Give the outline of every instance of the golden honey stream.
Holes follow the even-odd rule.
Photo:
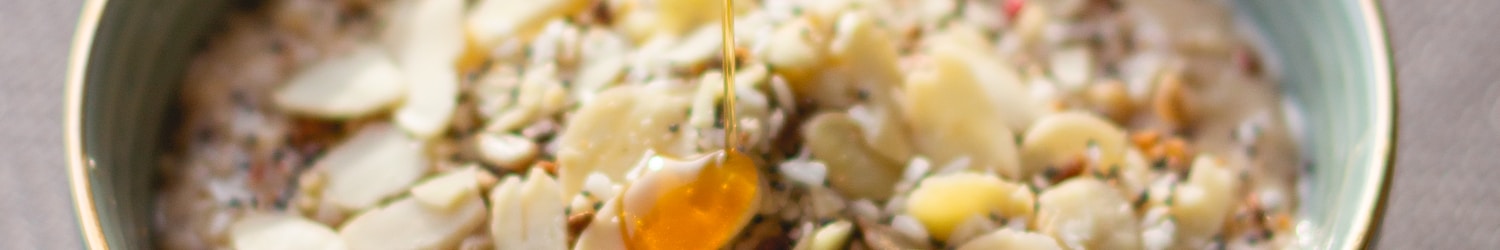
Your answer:
[[[652,249],[718,249],[734,238],[758,202],[759,196],[759,173],[753,159],[737,151],[739,140],[735,110],[734,75],[735,65],[732,0],[724,0],[722,17],[724,90],[724,111],[725,149],[696,159],[681,161],[659,158],[654,159],[649,171],[627,188],[622,198],[619,216],[622,220],[620,227],[627,249],[639,250]]]

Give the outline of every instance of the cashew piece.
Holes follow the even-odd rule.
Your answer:
[[[1226,217],[1233,212],[1237,183],[1236,175],[1216,158],[1209,156],[1199,156],[1194,161],[1188,181],[1178,185],[1172,196],[1174,200],[1170,206],[1170,211],[1176,220],[1178,228],[1177,233],[1177,241],[1179,245],[1192,246],[1202,246],[1212,237],[1214,233],[1220,231]]]
[[[1023,164],[1023,176],[1027,177],[1041,172],[1051,165],[1082,155],[1091,159],[1091,165],[1096,171],[1107,172],[1121,164],[1127,144],[1124,131],[1102,118],[1085,112],[1066,112],[1047,116],[1041,119],[1026,133],[1021,146],[1021,152]],[[1092,152],[1091,147],[1098,150]]]
[[[974,216],[987,216],[994,211],[1008,217],[1023,217],[1032,214],[1035,202],[1034,195],[1026,186],[1005,181],[994,175],[968,172],[934,176],[922,180],[906,201],[906,213],[921,222],[933,238],[940,241],[947,240],[959,225]]]
[[[1129,203],[1108,185],[1092,177],[1069,179],[1039,195],[1036,227],[1038,231],[1056,238],[1069,249],[1141,249],[1141,235],[1138,228],[1138,222]]]
[[[832,187],[844,194],[856,199],[863,198],[882,200],[890,197],[894,190],[891,186],[900,179],[904,169],[904,165],[888,158],[867,146],[862,132],[863,128],[851,117],[843,113],[823,113],[813,117],[801,131],[807,146],[815,157],[827,164],[828,172],[827,180]]]

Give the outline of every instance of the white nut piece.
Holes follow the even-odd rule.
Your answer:
[[[827,165],[827,181],[830,186],[847,196],[856,199],[886,200],[894,193],[893,185],[901,179],[905,166],[866,146],[861,126],[847,114],[839,113],[823,113],[813,116],[802,128],[802,135],[805,139],[805,144],[815,158],[819,159]]]
[[[1001,112],[1008,127],[1013,131],[1025,131],[1037,119],[1042,115],[1044,105],[1030,94],[1036,87],[1032,84],[1032,90],[1028,90],[1015,66],[997,56],[983,36],[982,29],[968,25],[954,24],[929,38],[925,48],[930,53],[944,57],[957,58],[964,61],[973,77],[982,89],[997,112]]]
[[[919,152],[929,157],[935,165],[945,165],[964,157],[971,159],[969,169],[982,171],[993,170],[1007,177],[1016,178],[1021,175],[1014,134],[1007,127],[1005,118],[995,107],[981,85],[975,78],[967,62],[959,57],[947,53],[933,55],[931,65],[918,69],[908,76],[905,95],[906,113],[914,141]]]
[[[913,156],[915,148],[912,144],[911,132],[906,125],[906,116],[902,114],[901,105],[892,91],[875,90],[870,92],[868,103],[858,104],[852,107],[848,111],[850,117],[858,121],[863,129],[865,142],[869,147],[890,159],[900,162],[905,162]]]
[[[485,205],[482,198],[476,193],[463,198],[456,208],[446,211],[431,208],[412,198],[399,199],[388,205],[365,212],[345,223],[340,230],[340,235],[348,244],[350,249],[452,249],[475,230],[482,226],[485,220]]]
[[[1095,63],[1092,55],[1087,46],[1077,45],[1072,46],[1067,46],[1051,51],[1049,57],[1049,68],[1052,75],[1064,89],[1070,93],[1076,93],[1080,91],[1091,82],[1094,72],[1093,66]]]
[[[1108,185],[1092,177],[1081,177],[1067,180],[1052,188],[1045,191],[1039,196],[1036,227],[1039,232],[1052,236],[1069,249],[1139,249],[1142,245],[1137,220],[1129,203]]]
[[[683,69],[688,68],[706,63],[722,53],[723,43],[722,28],[717,25],[706,25],[697,28],[680,39],[667,53],[663,55],[668,65],[676,69]]]
[[[533,168],[523,183],[513,176],[506,179],[502,185],[494,189],[491,195],[490,233],[495,240],[496,246],[501,249],[565,249],[567,245],[565,205],[561,191],[556,181],[539,168]]]
[[[382,125],[372,125],[362,129],[350,139],[336,146],[316,162],[314,169],[320,169],[326,177],[326,183],[320,196],[326,201],[345,211],[356,211],[372,207],[381,200],[402,193],[426,171],[427,162],[422,153],[423,143],[390,126]]]
[[[783,25],[773,33],[765,48],[761,52],[761,57],[774,69],[775,73],[787,80],[796,94],[803,97],[813,96],[820,91],[820,84],[815,84],[817,76],[828,60],[827,39],[823,33],[818,30],[806,18],[800,18]]]
[[[557,157],[559,165],[559,180],[565,195],[570,196],[577,194],[581,189],[587,176],[596,171],[615,181],[624,180],[625,175],[645,154],[647,150],[667,155],[689,155],[693,150],[690,145],[683,143],[685,129],[672,130],[672,126],[685,126],[693,96],[693,88],[689,86],[648,85],[644,86],[624,86],[609,89],[597,96],[595,100],[575,111],[561,134]]]
[[[481,159],[487,163],[495,165],[513,171],[519,171],[523,170],[530,165],[535,158],[539,155],[540,151],[536,143],[524,137],[508,134],[483,133],[477,136],[477,146]]]
[[[1057,240],[1049,236],[1030,232],[1022,232],[1009,229],[1001,229],[997,231],[989,233],[967,242],[957,248],[959,250],[1011,249],[1046,250],[1062,250],[1063,248],[1057,244]]]
[[[1127,144],[1124,132],[1107,120],[1086,112],[1065,112],[1047,116],[1037,121],[1025,135],[1021,147],[1022,160],[1025,165],[1022,176],[1028,177],[1040,173],[1050,166],[1082,155],[1088,158],[1095,171],[1106,173],[1122,163]]]
[[[428,63],[413,63],[424,66],[416,66],[408,65],[406,69],[407,93],[403,105],[397,110],[393,117],[395,123],[408,132],[421,138],[427,139],[436,137],[446,131],[457,104],[458,90],[458,76],[451,67],[445,67],[440,63],[435,61]]]
[[[625,249],[624,238],[621,232],[621,220],[619,216],[621,197],[623,196],[618,191],[609,195],[616,198],[608,200],[594,216],[590,223],[580,234],[572,249],[579,250],[592,250],[597,249],[620,250]]]
[[[295,215],[263,212],[252,212],[245,215],[229,226],[229,236],[231,245],[236,249],[251,250],[342,250],[348,248],[343,240],[331,229],[327,226]]]
[[[828,250],[843,249],[848,242],[849,237],[852,232],[853,223],[845,220],[840,220],[824,226],[816,231],[812,236],[811,243],[811,250]]]
[[[899,67],[897,47],[891,42],[890,36],[869,17],[856,13],[845,13],[837,20],[829,51],[835,64],[847,65],[852,72],[859,72],[858,77],[862,77],[875,86],[887,87],[900,85],[904,79]]]
[[[551,0],[529,1],[497,0],[483,0],[478,2],[468,14],[465,21],[468,37],[480,46],[487,49],[496,47],[511,39],[522,41],[528,40],[539,33],[550,20],[585,9],[591,1],[583,0]]]
[[[541,118],[560,111],[567,97],[567,92],[563,88],[561,82],[556,78],[557,66],[553,64],[548,63],[530,67],[522,77],[516,104],[486,124],[485,130],[491,132],[512,132],[532,123]]]
[[[437,66],[452,66],[456,59],[464,52],[465,40],[463,28],[464,0],[415,0],[411,1],[394,1],[392,17],[384,23],[390,24],[381,31],[381,41],[390,51],[393,57],[404,70],[415,62],[434,62],[442,64]]]
[[[1211,156],[1200,156],[1195,159],[1187,182],[1179,184],[1172,196],[1173,200],[1170,205],[1170,211],[1176,223],[1177,241],[1179,245],[1191,247],[1196,246],[1202,246],[1207,243],[1214,234],[1219,231],[1225,221],[1233,212],[1235,195],[1237,191],[1237,179],[1235,174],[1217,159]]]
[[[719,122],[718,115],[721,111],[717,109],[724,92],[724,75],[718,71],[710,71],[703,74],[698,81],[688,124],[695,128],[708,128]]]
[[[573,98],[581,103],[587,103],[591,101],[595,95],[617,83],[629,65],[628,57],[622,56],[611,56],[593,61],[589,61],[578,74],[575,78],[574,86],[571,89],[573,93]]]
[[[382,48],[372,45],[360,45],[350,54],[328,59],[315,63],[296,74],[283,86],[275,91],[274,100],[278,107],[296,113],[309,115],[322,118],[345,119],[360,117],[385,109],[401,100],[406,90],[399,70],[392,59]]]
[[[411,197],[421,204],[437,210],[451,210],[458,206],[465,198],[479,193],[480,186],[479,179],[484,178],[493,178],[493,176],[480,177],[490,175],[487,171],[481,169],[477,166],[469,166],[444,173],[414,186],[411,190]]]
[[[974,216],[986,217],[995,212],[1005,217],[1023,217],[1032,214],[1034,206],[1034,196],[1026,186],[1005,181],[994,175],[966,172],[952,174],[933,176],[922,180],[906,201],[906,214],[915,218],[923,224],[932,238],[941,241],[948,240],[949,236],[959,225]]]
[[[409,14],[410,24],[401,34],[387,34],[398,66],[402,69],[407,91],[402,104],[392,116],[396,124],[410,133],[424,139],[434,138],[446,130],[457,105],[459,78],[455,64],[462,53],[465,45],[463,31],[461,30],[464,0],[426,0],[415,2]]]

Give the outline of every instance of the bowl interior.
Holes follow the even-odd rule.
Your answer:
[[[1378,14],[1372,1],[1236,0],[1237,12],[1263,30],[1268,45],[1280,55],[1283,90],[1302,111],[1302,122],[1306,127],[1303,149],[1310,158],[1301,199],[1301,218],[1297,225],[1303,248],[1347,249],[1360,247],[1374,215],[1391,147],[1394,106],[1389,64]],[[87,53],[86,60],[75,61],[70,91],[81,96],[81,104],[73,104],[67,129],[79,133],[76,141],[69,142],[76,171],[81,171],[89,183],[73,185],[94,206],[77,208],[95,213],[95,218],[78,218],[88,228],[102,228],[102,239],[89,239],[89,245],[105,244],[120,248],[150,248],[149,229],[157,167],[169,132],[173,100],[188,58],[196,51],[204,35],[216,28],[218,18],[237,0],[142,0],[104,2],[100,12],[86,11],[85,15],[99,14],[96,29],[79,29],[80,38],[90,31],[94,34],[92,43],[85,43],[74,53]]]

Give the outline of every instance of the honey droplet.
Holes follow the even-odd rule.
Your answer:
[[[639,250],[654,249],[718,249],[734,237],[748,220],[758,203],[759,195],[759,174],[753,160],[738,152],[727,150],[686,161],[663,160],[650,167],[652,172],[644,174],[625,190],[619,215],[622,220],[620,231],[624,237],[627,249]]]

